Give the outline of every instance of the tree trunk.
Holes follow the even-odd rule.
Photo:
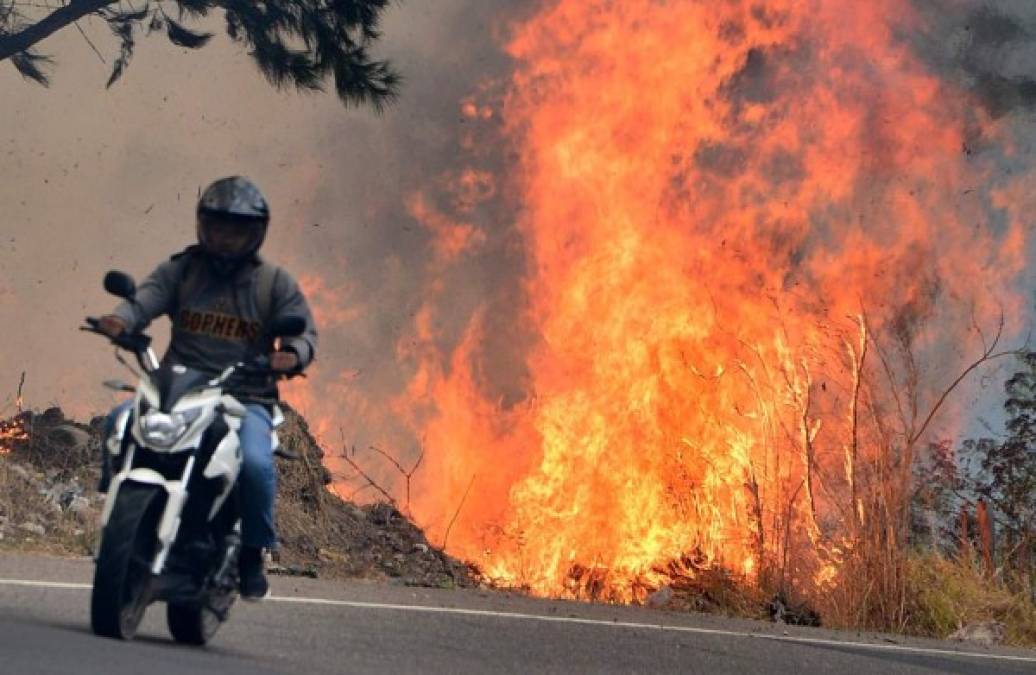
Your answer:
[[[965,559],[970,555],[971,547],[970,541],[969,522],[970,518],[967,504],[961,506],[960,517],[960,538],[959,542],[960,554],[961,559]]]
[[[977,525],[980,538],[982,559],[985,572],[987,576],[993,577],[995,573],[994,560],[994,550],[993,527],[988,511],[988,508],[984,500],[980,499],[977,506]]]
[[[85,16],[111,4],[115,4],[115,0],[72,0],[68,4],[56,10],[41,20],[16,33],[0,37],[0,61],[5,60],[16,54],[26,51],[52,34]]]

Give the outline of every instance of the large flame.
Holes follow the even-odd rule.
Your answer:
[[[892,503],[907,493],[913,453],[936,418],[928,415],[973,353],[989,352],[999,318],[1021,316],[1017,279],[1025,261],[1024,214],[1030,201],[1017,165],[1012,178],[1000,169],[1016,160],[1008,134],[924,63],[906,37],[924,29],[907,0],[728,0],[724,2],[641,0],[553,0],[515,29],[506,48],[517,65],[502,102],[465,100],[459,113],[473,124],[502,126],[515,161],[504,171],[475,166],[446,179],[448,199],[414,195],[406,206],[435,239],[426,302],[396,356],[417,372],[391,405],[340,378],[336,391],[368,426],[388,430],[402,421],[423,453],[410,508],[434,541],[479,564],[489,577],[542,592],[633,600],[667,577],[715,564],[752,579],[791,569],[823,586],[873,517],[903,518]],[[477,257],[487,238],[478,221],[479,204],[493,199],[514,201],[526,256],[525,304],[502,325],[499,310],[475,313],[456,347],[443,359],[439,315],[451,305],[450,268]],[[530,335],[524,402],[502,404],[484,383],[498,366],[485,344],[503,332]],[[479,140],[468,132],[461,147],[477,159]],[[942,429],[962,422],[943,413]]]
[[[933,75],[900,36],[918,28],[907,1],[849,2],[839,0],[694,2],[558,0],[517,28],[507,49],[518,64],[502,112],[518,161],[522,230],[527,246],[529,310],[514,317],[540,337],[528,360],[532,381],[527,402],[506,410],[481,392],[478,371],[492,367],[478,351],[485,335],[515,327],[489,324],[477,315],[447,364],[435,359],[427,315],[420,321],[417,376],[403,399],[427,452],[415,511],[454,552],[479,562],[490,576],[546,593],[582,593],[627,600],[682,558],[751,575],[786,560],[793,539],[806,542],[815,579],[823,581],[868,514],[867,486],[910,474],[882,463],[894,455],[904,464],[949,370],[934,367],[961,359],[995,328],[997,312],[1018,309],[1012,283],[1023,262],[1023,232],[1016,213],[1006,212],[1000,227],[988,227],[990,209],[1010,201],[991,175],[996,159],[970,154],[967,139],[998,133],[952,86]],[[473,236],[468,225],[450,225],[415,199],[414,206],[451,255],[461,255]]]

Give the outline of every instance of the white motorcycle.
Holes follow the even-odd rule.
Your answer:
[[[91,626],[97,635],[129,640],[133,638],[149,603],[166,601],[168,627],[176,642],[205,645],[226,619],[238,595],[238,556],[241,545],[240,509],[237,482],[242,463],[238,432],[247,411],[243,405],[224,390],[240,376],[279,377],[264,354],[229,367],[217,377],[178,365],[161,365],[151,347],[151,337],[138,333],[110,337],[98,330],[98,319],[88,318],[83,330],[105,335],[118,347],[132,352],[143,371],[137,388],[115,380],[104,383],[111,389],[136,393],[132,405],[118,416],[103,449],[111,466],[91,598]],[[103,283],[107,292],[133,302],[137,291],[133,278],[120,272],[108,272]],[[296,316],[276,322],[269,334],[274,339],[302,334],[306,321]],[[274,410],[274,428],[283,421],[280,409]]]

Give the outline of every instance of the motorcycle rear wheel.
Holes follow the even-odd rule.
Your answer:
[[[94,634],[128,641],[134,637],[151,598],[152,575],[150,566],[157,547],[157,521],[161,512],[161,490],[155,486],[126,483],[121,486],[110,518],[103,531],[95,569],[91,599],[91,626]]]

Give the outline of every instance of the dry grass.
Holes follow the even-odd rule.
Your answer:
[[[1014,592],[999,580],[985,577],[976,556],[966,556],[958,560],[950,560],[935,554],[918,554],[909,558],[906,564],[907,596],[905,632],[928,637],[945,638],[963,625],[986,621],[998,621],[1006,626],[1006,644],[1017,646],[1036,647],[1036,605],[1023,593]]]
[[[467,586],[476,583],[470,569],[429,544],[421,531],[388,503],[360,506],[341,500],[326,490],[331,477],[322,464],[323,453],[309,433],[304,420],[288,409],[286,425],[278,431],[285,447],[300,457],[294,461],[279,461],[279,480],[276,519],[282,545],[279,552],[282,571],[337,577],[380,579],[393,578],[411,584],[429,586]],[[14,443],[12,453],[0,456],[0,547],[68,555],[90,554],[96,544],[101,500],[95,489],[99,476],[101,418],[88,426],[67,420],[57,408],[38,414],[20,413],[29,437]],[[76,506],[70,509],[70,499],[77,496]]]
[[[673,610],[713,613],[752,619],[763,619],[769,617],[768,604],[770,599],[765,592],[746,579],[729,573],[721,568],[710,568],[702,571],[694,576],[676,580],[671,584],[674,592],[673,600],[667,607]]]
[[[99,419],[94,427],[66,420],[60,409],[52,408],[41,413],[21,412],[7,423],[17,422],[26,432],[26,437],[12,443],[13,451],[0,458],[0,521],[6,524],[0,531],[6,532],[0,546],[10,549],[31,550],[55,554],[89,555],[96,545],[99,529],[97,519],[101,502],[92,489],[99,477]],[[76,508],[69,508],[73,496],[77,503]]]
[[[40,491],[40,485],[45,479],[44,474],[30,465],[15,462],[11,457],[0,458],[0,521],[6,522],[6,534],[0,542],[0,546],[7,549],[39,551],[54,554],[89,555],[95,545],[99,529],[93,511],[81,515],[69,510],[64,510],[50,497]]]
[[[357,505],[340,499],[326,490],[332,476],[322,464],[323,452],[309,433],[304,419],[291,410],[286,410],[286,423],[278,432],[284,446],[298,456],[297,460],[281,462],[279,469],[278,499],[276,516],[278,532],[281,540],[280,563],[289,570],[318,573],[329,577],[396,578],[415,585],[448,587],[473,585],[476,581],[467,567],[429,544],[422,531],[389,504]]]

